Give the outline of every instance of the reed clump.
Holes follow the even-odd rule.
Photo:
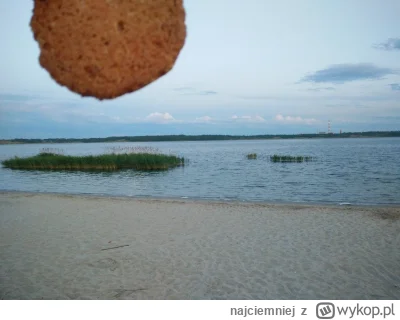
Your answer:
[[[313,160],[313,157],[309,156],[300,156],[282,155],[275,154],[269,157],[272,162],[308,162]]]
[[[247,155],[247,159],[257,159],[257,154],[255,153],[251,153]]]
[[[62,155],[64,154],[64,150],[59,148],[41,148],[39,152],[39,155],[45,156],[48,155]]]
[[[162,152],[157,148],[155,148],[147,146],[112,146],[106,148],[106,153],[113,154],[162,154]]]
[[[51,152],[42,152],[35,156],[24,158],[15,157],[1,162],[4,167],[13,169],[36,170],[58,170],[95,171],[111,171],[125,169],[146,170],[165,170],[179,166],[183,166],[185,161],[183,157],[178,157],[174,155],[168,155],[157,153],[114,153],[98,155],[74,156],[53,153]]]

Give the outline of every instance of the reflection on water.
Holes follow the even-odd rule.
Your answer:
[[[125,170],[113,172],[45,171],[23,171],[0,168],[0,190],[11,190],[41,192],[50,192],[132,196],[175,197],[253,201],[348,203],[357,204],[400,204],[400,167],[397,162],[400,157],[400,138],[380,138],[376,139],[324,139],[236,141],[130,143],[112,144],[108,143],[43,145],[0,145],[0,161],[15,156],[27,156],[37,154],[42,147],[62,148],[65,154],[79,155],[104,153],[110,146],[118,145],[124,147],[149,146],[168,153],[172,152],[189,160],[185,166],[166,171],[143,172],[131,170]],[[268,158],[274,154],[305,155],[315,157],[316,161],[300,163],[272,163]],[[257,153],[257,159],[248,160],[246,154]]]

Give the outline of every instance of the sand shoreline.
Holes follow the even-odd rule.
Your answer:
[[[349,206],[306,204],[287,204],[181,199],[159,199],[30,193],[20,192],[0,192],[0,299],[400,299],[400,206]]]
[[[29,196],[42,195],[46,195],[64,197],[89,198],[110,199],[148,201],[177,202],[207,204],[216,204],[247,205],[276,206],[286,206],[318,207],[350,208],[368,209],[369,208],[400,208],[400,204],[363,204],[343,202],[344,203],[322,202],[292,202],[270,201],[239,200],[233,199],[209,199],[201,198],[179,197],[164,197],[142,196],[113,195],[103,194],[94,194],[70,193],[48,192],[12,191],[14,190],[0,190],[0,195],[24,195]]]

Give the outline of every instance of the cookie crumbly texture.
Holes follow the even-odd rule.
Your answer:
[[[83,96],[91,96],[101,99],[111,99],[138,90],[164,75],[172,69],[186,39],[185,12],[182,0],[34,0],[34,9],[30,25],[41,52],[39,60],[42,67],[46,69],[56,82]]]

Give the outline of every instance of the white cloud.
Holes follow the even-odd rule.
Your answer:
[[[265,119],[262,117],[258,115],[252,116],[248,115],[242,116],[233,115],[231,118],[231,119],[236,121],[253,122],[265,122]]]
[[[299,116],[284,116],[280,114],[277,114],[275,118],[276,121],[283,123],[287,123],[304,124],[308,124],[310,125],[315,123],[319,121],[313,118],[303,118]]]
[[[266,120],[264,118],[258,115],[257,114],[254,118],[255,121],[259,122],[263,122]]]
[[[175,121],[174,117],[170,114],[166,112],[167,113],[163,113],[156,112],[149,114],[145,119],[146,121],[158,123],[165,123]]]
[[[210,122],[214,119],[209,116],[204,116],[202,117],[195,118],[197,119],[194,121],[199,122]]]

